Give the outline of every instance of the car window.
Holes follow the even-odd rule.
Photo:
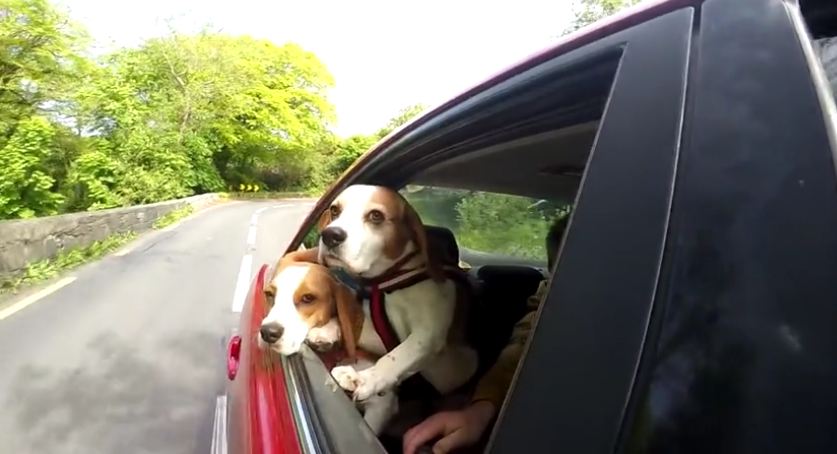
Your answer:
[[[549,227],[553,220],[565,214],[568,206],[546,200],[514,195],[451,188],[415,185],[404,188],[401,192],[419,214],[424,224],[448,228],[453,232],[461,249],[490,254],[546,262],[547,258],[544,243]]]
[[[833,15],[809,9],[804,11],[799,5],[787,5],[796,32],[800,40],[811,70],[816,90],[818,91],[830,136],[832,141],[832,151],[837,153],[837,33]]]
[[[832,93],[837,93],[837,37],[830,37],[813,40],[814,47],[819,58],[822,64],[827,78],[831,87]]]
[[[824,415],[833,416],[833,388],[833,329],[819,320],[833,320],[833,290],[822,277],[834,272],[834,256],[824,244],[834,244],[833,237],[820,232],[833,232],[835,214],[832,195],[834,183],[823,148],[827,141],[819,123],[823,117],[810,92],[812,81],[828,125],[829,109],[834,109],[835,40],[819,37],[811,42],[794,1],[787,4],[810,69],[802,67],[798,49],[785,29],[784,17],[773,14],[775,4],[755,11],[706,13],[706,23],[714,23],[703,43],[718,43],[721,38],[733,44],[772,33],[776,39],[763,43],[778,63],[767,64],[756,55],[745,56],[737,66],[724,49],[702,44],[697,49],[703,68],[697,73],[693,99],[717,99],[713,102],[693,102],[686,120],[693,132],[680,156],[724,144],[724,152],[703,161],[696,159],[680,168],[670,220],[668,252],[655,303],[653,319],[640,369],[634,395],[634,416],[623,432],[627,438],[622,452],[834,452],[835,437],[820,424]],[[731,108],[722,99],[733,99],[729,94],[745,92],[717,88],[729,73],[750,74],[749,86],[762,86],[779,72],[786,83],[781,93],[765,94],[752,92],[735,99],[735,108],[762,112],[748,118],[756,127],[720,125],[718,108]],[[781,196],[759,194],[761,188],[781,185],[783,175],[795,175],[805,191],[783,191]],[[745,164],[735,178],[720,177],[731,166],[739,166],[742,150],[758,150],[765,158]],[[763,201],[773,206],[795,207],[777,216]],[[788,133],[761,134],[780,125],[787,126]],[[734,130],[738,136],[735,144],[719,138]],[[724,32],[732,23],[739,27],[739,37]],[[735,223],[724,223],[722,212],[735,214]],[[730,20],[749,13],[752,21]],[[780,244],[762,240],[782,236]],[[714,181],[714,188],[707,190],[706,181]]]
[[[484,376],[508,343],[515,324],[530,310],[530,298],[537,293],[547,264],[547,239],[551,225],[559,218],[566,217],[577,198],[622,55],[622,48],[614,42],[588,53],[559,57],[495,89],[504,97],[484,97],[502,108],[481,108],[469,113],[472,129],[444,130],[451,123],[441,120],[434,133],[440,143],[424,151],[425,141],[403,153],[382,153],[379,161],[351,179],[351,184],[381,184],[397,188],[427,225],[447,228],[453,233],[464,267],[470,271],[485,309],[471,314],[470,325],[478,327],[466,333],[482,367],[474,378]],[[398,452],[407,419],[430,416],[439,402],[405,394],[400,396],[405,419],[380,436],[380,444],[354,433],[349,437],[344,431],[358,432],[356,425],[362,422],[349,397],[324,385],[326,371],[313,356],[304,365],[308,384],[319,388],[311,392],[310,407],[322,424],[321,429],[336,452],[379,452],[381,445],[390,452]],[[318,244],[318,227],[314,221],[308,228],[302,243],[309,248]],[[470,398],[464,388],[448,397],[453,402]],[[417,162],[411,154],[434,157],[411,169],[408,164]],[[502,135],[493,134],[495,124],[507,125]],[[443,144],[448,141],[469,145],[465,149]],[[536,103],[531,100],[549,99],[549,104]],[[518,364],[510,364],[512,372]]]

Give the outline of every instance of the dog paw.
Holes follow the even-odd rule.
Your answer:
[[[358,401],[365,401],[372,397],[386,392],[391,390],[395,384],[394,380],[390,380],[376,372],[374,367],[362,371],[358,373],[358,377],[357,384],[354,390],[354,399]]]
[[[336,322],[330,322],[324,326],[311,328],[306,337],[307,343],[315,350],[321,352],[330,351],[341,339],[341,334],[339,324]]]
[[[332,376],[339,386],[347,391],[354,392],[360,383],[360,378],[358,372],[351,366],[337,366],[330,371]]]
[[[326,353],[331,351],[336,343],[326,342],[320,342],[309,340],[308,339],[307,344],[315,351],[321,353]]]
[[[331,376],[327,376],[324,385],[325,386],[329,389],[330,389],[332,393],[336,393],[338,391],[342,389],[337,383]]]

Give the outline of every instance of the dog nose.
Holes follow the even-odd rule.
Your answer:
[[[327,248],[334,248],[338,246],[343,243],[346,239],[347,235],[346,231],[339,227],[329,227],[324,229],[321,234],[323,241]]]
[[[281,337],[283,333],[284,329],[281,325],[275,322],[270,322],[272,323],[263,324],[260,329],[260,333],[263,340],[269,344],[273,344],[277,342]]]

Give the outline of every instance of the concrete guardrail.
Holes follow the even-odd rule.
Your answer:
[[[0,280],[12,276],[25,270],[28,264],[53,257],[63,250],[84,247],[118,233],[133,232],[140,233],[151,229],[156,220],[169,212],[191,205],[197,211],[220,199],[220,194],[212,193],[150,204],[96,211],[75,213],[21,220],[0,221]]]

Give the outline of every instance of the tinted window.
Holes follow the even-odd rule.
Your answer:
[[[549,227],[554,220],[564,213],[565,208],[542,199],[480,191],[474,191],[436,187],[408,186],[402,193],[418,212],[425,224],[446,227],[453,232],[461,248],[479,252],[541,261],[546,263],[546,253],[544,243]]]
[[[702,9],[702,32],[695,35],[698,59],[689,89],[692,95],[685,120],[692,130],[683,141],[664,268],[627,427],[627,452],[694,453],[835,452],[837,419],[837,369],[835,361],[837,302],[837,205],[834,169],[823,110],[834,104],[822,103],[809,65],[812,61],[784,9],[791,3],[738,0],[734,2],[707,2]],[[761,52],[729,52],[750,47],[760,46]],[[782,90],[753,90],[782,84]],[[765,60],[763,51],[774,57]]]

